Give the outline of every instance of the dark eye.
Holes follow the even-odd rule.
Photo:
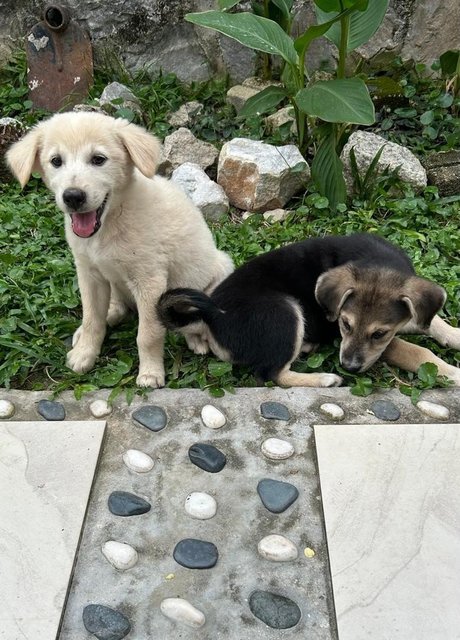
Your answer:
[[[56,168],[57,168],[61,167],[62,163],[62,159],[61,156],[57,155],[57,156],[52,157],[50,163]]]
[[[373,332],[371,336],[372,339],[374,340],[378,340],[382,338],[389,332],[386,331],[378,330],[374,332]]]
[[[107,159],[105,156],[101,155],[93,155],[91,159],[91,164],[95,165],[96,166],[101,166],[105,163]]]
[[[343,327],[346,332],[350,332],[351,331],[351,327],[348,321],[347,321],[343,319],[342,321]]]

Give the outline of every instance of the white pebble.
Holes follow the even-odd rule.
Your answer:
[[[260,541],[258,545],[258,551],[261,556],[269,560],[280,562],[295,560],[299,554],[295,544],[290,540],[283,536],[275,534],[271,535],[267,536]]]
[[[151,470],[154,466],[154,462],[152,458],[147,454],[141,451],[133,449],[129,449],[123,456],[123,460],[126,466],[133,471],[140,473],[145,473]]]
[[[204,614],[185,599],[177,597],[172,598],[167,598],[162,601],[160,605],[161,612],[167,617],[177,622],[185,624],[190,627],[197,628],[204,626],[206,620]]]
[[[123,571],[130,569],[138,562],[138,554],[135,548],[125,543],[114,541],[107,541],[102,547],[102,552],[106,559],[118,570]]]
[[[269,438],[263,442],[261,446],[262,453],[267,457],[271,459],[277,460],[286,459],[290,457],[294,454],[295,450],[291,443],[281,439],[275,438]]]
[[[90,410],[93,416],[97,418],[101,418],[110,415],[112,411],[112,409],[106,401],[101,399],[98,399],[93,401],[90,405]]]
[[[338,405],[333,403],[325,403],[320,406],[320,410],[327,416],[337,420],[341,420],[344,416],[344,412],[342,408]]]
[[[450,414],[448,409],[442,405],[441,405],[427,401],[421,400],[416,405],[422,412],[431,417],[437,419],[442,420],[446,420],[449,418]]]
[[[205,405],[202,409],[201,413],[201,417],[204,424],[206,426],[213,429],[218,429],[222,427],[226,424],[226,418],[224,414],[218,409],[212,405]]]
[[[216,514],[217,508],[217,502],[211,495],[201,492],[192,492],[187,497],[185,501],[185,511],[194,518],[204,520],[212,518]]]
[[[15,410],[15,407],[13,403],[7,400],[0,400],[0,418],[8,418],[12,416]]]

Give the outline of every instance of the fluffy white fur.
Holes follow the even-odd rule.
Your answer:
[[[39,172],[49,189],[54,193],[57,204],[64,213],[66,237],[74,256],[83,308],[82,324],[74,335],[73,346],[67,357],[67,365],[76,372],[86,372],[92,368],[100,352],[106,329],[106,322],[113,325],[120,321],[131,307],[137,309],[139,317],[137,340],[139,355],[138,385],[156,387],[164,385],[163,345],[165,331],[157,319],[155,308],[158,297],[168,288],[187,287],[210,290],[233,270],[231,258],[216,248],[211,234],[200,212],[177,186],[163,178],[154,175],[160,155],[160,146],[156,138],[142,128],[121,119],[116,119],[100,114],[82,112],[58,114],[40,123],[12,146],[7,155],[9,166],[23,187],[33,172]],[[71,211],[62,198],[64,191],[69,188],[83,190],[87,198],[82,212],[98,208],[107,199],[99,230],[92,237],[82,238],[73,233],[70,216]],[[204,351],[197,334],[187,336],[190,347]],[[94,156],[102,156],[107,159],[102,166],[94,166]],[[50,161],[59,155],[63,164],[56,168]]]

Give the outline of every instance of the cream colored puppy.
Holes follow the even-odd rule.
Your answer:
[[[215,247],[211,233],[200,212],[177,186],[162,177],[154,176],[160,153],[160,145],[156,138],[143,129],[122,119],[115,119],[102,114],[81,112],[58,114],[38,124],[9,150],[6,161],[23,187],[33,172],[39,172],[48,188],[54,193],[58,207],[64,212],[66,237],[74,256],[83,308],[83,320],[73,339],[73,348],[68,352],[67,365],[76,372],[86,372],[92,368],[100,352],[107,324],[116,325],[130,309],[137,309],[139,320],[137,339],[139,358],[138,386],[155,387],[164,385],[163,345],[165,331],[157,318],[156,304],[159,297],[167,288],[190,287],[209,291],[233,270],[231,258]],[[185,334],[190,347],[199,352],[207,350],[198,333]]]

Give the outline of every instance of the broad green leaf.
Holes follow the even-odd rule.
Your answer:
[[[267,53],[281,56],[286,62],[296,65],[299,60],[292,40],[279,25],[271,20],[245,12],[234,14],[229,14],[218,11],[208,11],[204,12],[187,14],[184,19],[197,25],[213,29],[236,40],[246,46]]]
[[[338,203],[344,202],[346,198],[346,188],[343,173],[343,166],[341,161],[336,152],[334,130],[331,124],[325,129],[326,133],[319,146],[311,166],[311,170],[312,178],[317,185],[320,193],[328,198],[331,208],[335,209]]]
[[[252,115],[265,113],[278,105],[287,96],[286,92],[283,88],[275,86],[270,86],[248,99],[242,109],[240,110],[239,115],[246,117]]]
[[[350,22],[347,52],[350,52],[368,41],[377,30],[383,20],[388,7],[388,0],[370,0],[366,9],[354,11],[350,17]],[[340,43],[341,29],[340,24],[336,23],[327,32],[326,37],[333,42],[338,47]],[[323,10],[319,7],[316,7],[316,12],[318,23],[323,23],[331,20],[331,13]]]
[[[444,75],[452,75],[456,73],[458,63],[460,54],[460,50],[448,50],[441,55],[439,61],[440,59],[441,70]]]
[[[229,9],[238,4],[240,0],[219,0],[218,5],[219,3],[219,8],[224,11]]]
[[[438,374],[438,367],[434,363],[426,362],[419,367],[417,371],[417,376],[419,380],[431,386],[435,385]]]
[[[285,18],[289,19],[290,17],[290,12],[292,8],[293,2],[292,0],[271,0],[271,1],[282,13]]]
[[[341,7],[340,0],[315,0],[315,3],[318,8],[325,12],[337,12],[341,11]]]
[[[213,377],[221,377],[229,373],[231,373],[232,369],[232,364],[227,362],[209,362],[208,366],[208,370],[209,374]]]
[[[375,110],[367,88],[364,82],[358,78],[336,79],[328,81],[320,81],[298,92],[295,98],[297,104],[300,109],[309,115],[318,117],[328,122],[344,122],[368,125],[373,124],[375,120]]]

